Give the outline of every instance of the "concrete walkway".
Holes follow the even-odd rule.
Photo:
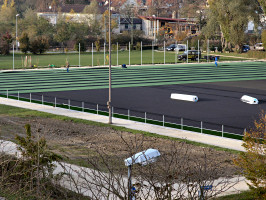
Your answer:
[[[125,127],[131,129],[143,131],[166,136],[177,138],[184,139],[197,142],[216,146],[240,151],[244,151],[244,148],[241,146],[243,142],[238,140],[203,134],[187,131],[165,127],[138,122],[127,120],[120,119],[116,118],[113,118],[113,125],[118,126]],[[49,106],[38,104],[20,101],[11,99],[1,98],[0,96],[0,104],[12,106],[34,110],[48,113],[76,118],[98,122],[104,123],[108,123],[108,117],[106,116],[99,115],[71,110],[65,109]]]

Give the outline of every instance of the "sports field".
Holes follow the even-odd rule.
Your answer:
[[[191,123],[197,123],[201,121],[211,124],[222,124],[230,128],[237,127],[241,130],[250,126],[261,110],[266,110],[266,62],[243,62],[239,63],[221,63],[217,69],[213,64],[186,64],[155,66],[145,66],[131,67],[124,69],[113,67],[112,72],[113,99],[112,101],[115,111],[125,112],[129,109],[135,112],[134,114],[147,112],[159,118],[163,115],[177,121],[181,118],[190,119]],[[64,69],[41,70],[9,72],[0,73],[0,88],[1,94],[6,94],[7,89],[9,94],[28,96],[26,93],[32,93],[32,98],[41,94],[52,101],[56,97],[58,103],[63,103],[67,104],[68,99],[79,107],[82,102],[101,105],[102,109],[106,109],[106,103],[108,99],[108,68],[71,68],[69,73]],[[170,98],[171,93],[193,94],[199,96],[199,101],[196,103],[172,100]],[[260,105],[252,105],[246,104],[240,101],[241,96],[245,94],[256,97],[260,100]]]

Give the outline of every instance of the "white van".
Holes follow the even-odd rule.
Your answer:
[[[255,44],[255,50],[262,51],[264,50],[263,43],[259,43]]]

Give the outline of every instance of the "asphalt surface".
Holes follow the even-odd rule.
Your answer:
[[[145,87],[118,88],[112,89],[112,104],[114,108],[114,112],[127,115],[129,108],[131,116],[145,117],[145,111],[147,118],[163,121],[163,116],[165,121],[176,123],[180,123],[182,117],[185,125],[200,127],[202,120],[204,128],[222,131],[221,125],[224,125],[224,131],[233,133],[242,134],[245,128],[250,128],[258,117],[262,110],[266,110],[266,80],[258,80],[254,81],[245,81],[223,82],[179,85],[149,86]],[[95,90],[84,90],[56,92],[32,93],[32,98],[41,100],[41,95],[44,95],[44,101],[54,102],[56,97],[57,104],[69,104],[68,99],[71,99],[70,104],[81,107],[83,101],[86,108],[96,109],[96,103],[99,109],[107,111],[106,103],[108,100],[108,89],[99,89]],[[170,99],[171,93],[177,93],[195,95],[200,99],[197,103]],[[252,96],[259,99],[259,105],[252,105],[241,102],[240,99],[244,95]],[[29,94],[22,94],[20,95],[29,98]]]

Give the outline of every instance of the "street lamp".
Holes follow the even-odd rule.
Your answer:
[[[111,85],[112,87],[111,82],[111,6],[110,8],[111,1],[109,0],[109,27],[109,99],[107,103],[107,106],[109,110],[109,122],[107,123],[112,124],[112,111],[111,106],[112,108],[111,101]]]
[[[16,14],[16,51],[18,51],[18,47],[17,36],[17,18],[19,15],[20,14]]]
[[[154,149],[147,149],[147,150],[134,154],[133,156],[128,158],[124,160],[125,164],[128,168],[128,199],[131,200],[132,200],[133,196],[131,189],[132,189],[131,176],[132,165],[137,164],[139,164],[143,166],[156,161],[159,156],[160,156],[160,152],[158,150]]]
[[[154,44],[156,41],[156,16],[154,15],[151,16],[154,18],[154,25],[153,23],[154,27]]]

